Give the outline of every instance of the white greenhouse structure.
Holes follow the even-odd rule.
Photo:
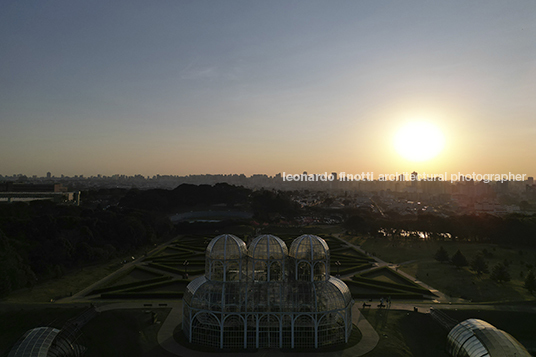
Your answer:
[[[328,245],[323,239],[314,235],[303,235],[295,239],[289,249],[281,239],[272,235],[262,235],[256,238],[247,246],[244,241],[232,235],[225,234],[214,238],[206,248],[205,275],[194,280],[187,286],[183,301],[183,331],[190,343],[218,348],[314,348],[347,342],[352,328],[351,310],[353,301],[346,283],[329,275],[330,258]]]
[[[449,333],[447,339],[447,350],[452,357],[529,357],[531,356],[525,348],[513,337],[507,333],[482,320],[476,319],[468,319],[456,325]]]

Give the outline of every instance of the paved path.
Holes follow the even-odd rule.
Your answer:
[[[203,357],[209,355],[217,355],[217,352],[211,353],[192,350],[176,342],[173,336],[175,329],[182,321],[182,301],[167,303],[167,306],[162,306],[162,302],[148,303],[139,302],[115,303],[101,306],[97,308],[98,312],[120,309],[142,309],[163,308],[167,307],[172,309],[162,324],[157,337],[158,343],[167,351],[177,356],[190,357]],[[373,350],[379,341],[379,335],[359,311],[359,303],[355,303],[352,310],[352,321],[362,333],[362,338],[360,342],[353,346],[344,350],[331,352],[315,353],[317,357],[345,357],[362,356]],[[418,312],[429,313],[431,308],[444,309],[453,309],[509,311],[519,311],[536,314],[536,305],[502,305],[480,304],[445,304],[426,302],[393,302],[389,309],[411,311],[417,308]],[[303,357],[304,353],[286,352],[275,349],[260,349],[253,355],[260,356]],[[251,357],[253,353],[234,353],[233,356],[240,357]],[[377,309],[377,304],[373,304],[370,308]]]
[[[141,309],[164,308],[173,308],[161,325],[157,337],[158,343],[167,351],[178,356],[189,357],[203,357],[209,354],[217,355],[217,352],[211,353],[192,350],[176,342],[173,335],[176,328],[182,321],[182,301],[167,304],[167,306],[160,306],[164,303],[152,303],[134,302],[116,303],[100,306],[95,309],[99,312],[121,309]],[[331,352],[315,353],[315,356],[322,357],[347,357],[362,356],[371,351],[375,348],[379,340],[379,336],[371,325],[363,316],[360,312],[356,303],[352,309],[352,321],[362,333],[362,338],[360,342],[353,346],[344,350]],[[288,352],[284,352],[277,349],[260,349],[253,355],[260,356],[304,357],[304,353]],[[252,353],[234,353],[233,356],[242,357],[251,357]]]

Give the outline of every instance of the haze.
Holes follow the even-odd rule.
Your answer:
[[[0,174],[44,175],[49,170],[55,175],[137,174],[266,173],[401,171],[503,173],[508,171],[534,175],[536,122],[536,1],[444,1],[440,2],[392,1],[3,1],[0,7]],[[408,120],[427,120],[440,128],[445,135],[445,148],[435,159],[417,164],[402,159],[392,148],[393,136]]]

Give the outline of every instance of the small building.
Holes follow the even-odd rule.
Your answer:
[[[506,332],[498,329],[492,325],[482,320],[476,319],[468,319],[454,326],[447,337],[447,352],[454,357],[530,357],[529,352],[516,339]]]

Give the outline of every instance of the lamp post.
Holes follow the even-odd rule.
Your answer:
[[[341,265],[340,261],[336,261],[335,264],[337,267],[337,276],[339,279],[340,275],[339,273],[340,265]]]
[[[183,264],[185,271],[184,278],[187,279],[188,277],[188,271],[187,271],[189,263],[186,259]]]

